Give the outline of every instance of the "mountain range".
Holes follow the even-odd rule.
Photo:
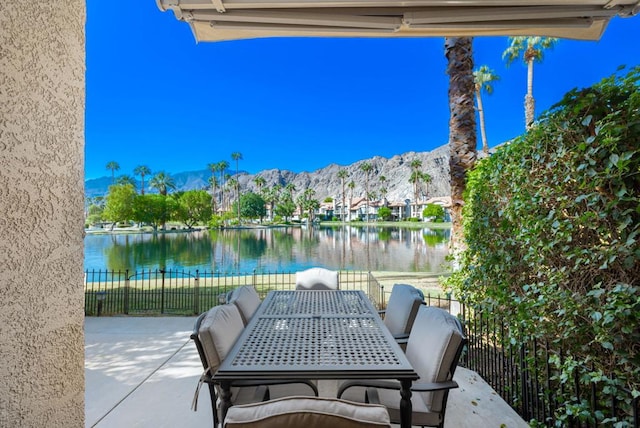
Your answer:
[[[410,163],[417,158],[422,162],[421,171],[428,174],[431,178],[430,182],[422,185],[421,193],[419,198],[450,195],[449,168],[449,145],[444,145],[428,152],[408,152],[388,158],[378,156],[358,161],[350,165],[343,166],[332,164],[312,172],[303,172],[297,173],[287,170],[273,169],[263,170],[253,175],[241,170],[237,177],[242,191],[257,191],[258,187],[253,180],[258,175],[265,179],[265,188],[278,184],[284,186],[291,183],[295,186],[294,198],[308,188],[315,190],[315,198],[321,201],[328,197],[339,198],[342,192],[342,183],[337,173],[342,169],[348,170],[347,184],[352,181],[356,184],[353,193],[354,197],[365,196],[365,173],[360,166],[366,162],[371,164],[372,170],[369,176],[369,192],[375,192],[380,198],[380,191],[383,187],[387,189],[385,196],[390,201],[401,201],[414,198],[413,185],[409,180],[411,173]],[[212,174],[208,169],[183,172],[171,174],[178,191],[198,189],[209,189],[208,181]],[[113,178],[107,176],[85,181],[85,194],[87,199],[106,195]],[[146,192],[155,192],[147,188],[150,176],[145,179]],[[229,170],[228,174],[235,175],[235,170]],[[380,179],[381,175],[387,179],[383,183]],[[137,188],[141,187],[138,181]]]

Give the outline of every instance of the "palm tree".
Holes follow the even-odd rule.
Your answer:
[[[151,172],[150,168],[145,165],[138,165],[134,170],[134,175],[139,175],[141,178],[141,185],[140,194],[144,196],[145,182],[144,177],[147,175],[151,174]]]
[[[220,175],[219,185],[221,190],[220,201],[220,205],[224,210],[224,190],[225,180],[229,175],[225,173],[229,166],[229,164],[226,160],[222,160],[217,163],[217,169]]]
[[[240,197],[239,180],[238,176],[239,172],[239,161],[243,159],[242,153],[238,152],[233,152],[231,155],[232,161],[233,159],[236,163],[236,191],[238,203],[237,205],[238,217],[238,223],[240,224],[241,220],[240,209]]]
[[[115,184],[115,171],[119,170],[120,168],[119,164],[118,163],[114,161],[111,161],[106,164],[106,169],[111,171],[112,177],[112,184]]]
[[[217,177],[213,174],[208,180],[209,184],[211,188],[211,209],[214,216],[217,212],[216,195],[219,184]]]
[[[264,177],[260,176],[256,176],[253,180],[256,185],[258,189],[258,193],[262,194],[262,190],[266,183],[266,181]]]
[[[449,134],[451,190],[452,205],[451,210],[452,224],[451,245],[455,252],[463,249],[462,216],[463,197],[466,184],[466,174],[474,165],[476,158],[476,147],[477,143],[474,104],[474,88],[472,44],[472,38],[466,37],[445,37],[445,55],[448,61],[447,72],[449,76],[449,105],[450,111]]]
[[[351,208],[353,205],[353,195],[354,189],[356,185],[354,181],[350,181],[348,185],[346,186],[348,187],[350,192],[349,203],[348,211],[349,215],[349,219],[351,219]]]
[[[216,213],[216,197],[217,189],[220,183],[217,178],[215,174],[219,171],[219,163],[209,163],[207,166],[211,173],[212,174],[208,181],[211,187],[211,203],[212,211],[215,216]]]
[[[346,179],[348,176],[348,172],[346,169],[342,169],[338,171],[337,176],[341,181],[342,193],[342,201],[341,212],[342,216],[341,221],[344,222],[345,220],[345,191]]]
[[[129,184],[135,188],[135,178],[129,175],[120,175],[116,180],[116,184],[119,185],[124,185]]]
[[[474,77],[475,90],[478,114],[479,114],[480,126],[483,150],[485,154],[489,154],[489,149],[486,136],[484,113],[481,94],[483,90],[487,92],[488,96],[492,94],[493,90],[492,82],[499,80],[499,77],[488,66],[483,65],[473,73]]]
[[[369,179],[370,174],[373,169],[373,167],[370,163],[366,162],[360,166],[361,170],[365,173],[365,181],[366,213],[366,217],[368,223],[369,221]]]
[[[533,95],[533,65],[535,61],[542,62],[544,49],[551,49],[557,43],[558,39],[538,36],[534,37],[519,36],[509,38],[510,46],[503,52],[502,57],[506,62],[509,65],[522,55],[523,60],[527,66],[528,70],[527,79],[527,93],[525,96],[525,120],[526,130],[532,126],[534,121],[535,101]]]
[[[386,199],[387,188],[386,188],[385,184],[387,180],[386,176],[382,175],[381,174],[378,178],[381,187],[380,188],[380,195],[381,199]]]
[[[425,200],[426,198],[427,195],[428,197],[428,187],[427,185],[432,181],[432,177],[427,173],[423,173],[421,179],[424,185],[425,185],[424,192]]]
[[[282,186],[279,184],[275,184],[270,188],[266,190],[264,196],[265,202],[269,204],[269,220],[273,222],[274,214],[274,209],[275,205],[279,198],[280,192]]]
[[[413,204],[415,207],[415,211],[417,211],[418,207],[419,188],[419,184],[422,178],[422,172],[419,170],[422,166],[422,161],[417,158],[410,161],[410,167],[412,171],[409,178],[409,182],[413,184],[413,193],[414,195]],[[414,216],[415,212],[413,212],[412,217]]]
[[[169,190],[173,190],[177,188],[172,177],[168,174],[163,171],[160,171],[153,176],[149,182],[149,186],[157,190],[161,195],[166,196]]]

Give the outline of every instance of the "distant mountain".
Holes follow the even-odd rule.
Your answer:
[[[411,172],[410,164],[415,158],[423,161],[421,170],[431,176],[431,182],[423,186],[421,197],[446,196],[450,195],[449,173],[449,149],[447,144],[428,152],[409,152],[389,158],[377,156],[345,166],[331,164],[316,171],[296,173],[291,171],[276,169],[264,170],[256,174],[249,174],[241,170],[237,176],[242,190],[258,191],[253,179],[258,175],[265,178],[267,188],[277,184],[284,186],[291,182],[295,187],[294,197],[308,188],[315,190],[315,198],[321,201],[328,197],[339,198],[342,192],[341,181],[336,174],[341,169],[345,169],[350,174],[346,182],[355,181],[354,197],[365,196],[365,175],[361,168],[362,163],[369,162],[373,167],[369,181],[369,191],[380,194],[380,188],[387,187],[386,198],[391,201],[413,199],[413,187],[409,180]],[[178,190],[209,189],[208,181],[211,171],[205,170],[183,172],[172,175]],[[112,177],[97,178],[85,181],[85,193],[87,198],[106,195]],[[145,177],[146,192],[153,192],[147,188],[150,177]],[[387,180],[382,184],[378,178],[383,175]],[[229,171],[234,176],[236,171]]]

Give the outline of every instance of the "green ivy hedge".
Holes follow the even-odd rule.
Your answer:
[[[590,368],[581,381],[588,385],[599,382],[601,389],[624,400],[640,395],[640,206],[640,67],[635,67],[625,74],[621,71],[589,88],[572,91],[542,116],[536,126],[525,135],[480,162],[469,175],[464,214],[464,230],[467,248],[461,255],[460,270],[452,275],[447,283],[460,298],[478,308],[510,314],[512,341],[539,339],[572,356],[569,360],[553,357],[549,360],[562,373],[560,379],[571,379],[576,364]],[[558,425],[569,414],[576,415],[576,409],[565,405],[556,416]],[[605,423],[613,422],[598,413],[585,418]]]

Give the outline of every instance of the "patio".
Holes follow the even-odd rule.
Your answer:
[[[194,391],[202,369],[195,347],[189,338],[196,317],[85,317],[85,426],[102,428],[113,427],[211,427],[212,419],[208,393],[205,388],[201,393],[197,413],[190,409]],[[529,427],[475,372],[459,367],[454,378],[461,386],[450,393],[445,426],[449,428],[476,427]],[[327,381],[319,383],[321,396],[335,396],[336,382]]]

